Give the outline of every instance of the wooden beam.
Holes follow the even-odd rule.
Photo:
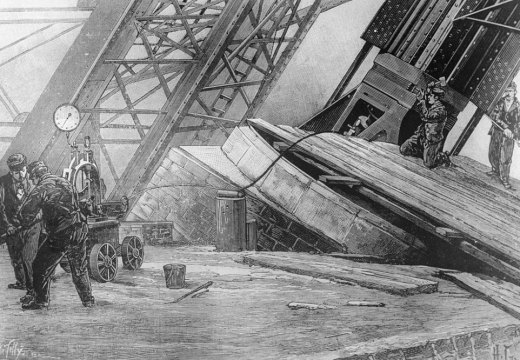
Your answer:
[[[467,273],[457,273],[441,271],[440,276],[453,282],[462,288],[468,291],[477,297],[503,310],[517,319],[520,319],[520,287],[500,280],[490,279],[482,279],[474,275]]]
[[[321,175],[320,175],[319,177],[319,181],[323,182],[329,185],[337,185],[358,186],[362,184],[360,180],[352,177],[344,176]]]
[[[281,253],[276,254],[259,254],[245,255],[242,260],[245,264],[277,269],[302,275],[331,280],[337,279],[351,282],[363,287],[384,291],[395,295],[406,296],[422,293],[432,293],[437,291],[438,283],[433,281],[418,278],[398,272],[393,265],[386,265],[378,264],[377,269],[369,264],[358,263],[342,259],[326,258],[319,256],[293,252]]]
[[[465,238],[463,234],[458,231],[449,228],[441,227],[436,227],[435,232],[436,230],[436,233],[448,239],[461,239]]]
[[[283,152],[287,150],[290,146],[291,145],[285,144],[287,143],[281,141],[277,141],[272,144],[273,148],[280,152]]]

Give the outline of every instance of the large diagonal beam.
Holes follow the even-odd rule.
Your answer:
[[[82,78],[82,82],[76,85],[73,91],[69,92],[67,100],[61,102],[72,102],[79,108],[94,108],[108,85],[113,78],[114,65],[104,61],[108,59],[117,59],[123,57],[132,46],[137,36],[137,31],[134,24],[134,14],[148,14],[152,12],[159,0],[118,0],[126,3],[125,10],[120,12],[116,23],[111,26],[110,31],[104,37],[105,41],[96,53],[96,58],[91,60],[89,70]],[[62,132],[56,131],[48,143],[40,157],[47,162],[51,171],[60,172],[61,168],[67,166],[69,149],[66,136]],[[70,139],[73,140],[90,128],[89,121],[92,113],[83,114],[79,128],[70,134]],[[107,7],[104,11],[111,13],[114,0],[103,0],[99,6],[107,3]],[[47,119],[52,122],[52,115]],[[97,26],[100,27],[98,18]]]
[[[202,55],[197,64],[186,72],[176,90],[163,109],[167,109],[168,114],[160,117],[154,122],[153,127],[147,134],[145,138],[130,161],[110,197],[116,199],[133,192],[143,186],[149,181],[175,133],[174,128],[178,127],[184,116],[196,99],[201,88],[218,63],[226,48],[226,42],[233,38],[233,34],[238,30],[239,26],[253,5],[253,1],[235,0],[230,0],[226,6],[212,30],[201,46],[202,50]]]
[[[100,2],[87,21],[50,80],[45,89],[22,126],[16,137],[11,143],[0,163],[0,173],[7,172],[6,159],[10,154],[17,152],[25,153],[30,161],[40,158],[49,143],[49,138],[53,142],[63,139],[61,146],[67,148],[65,137],[55,131],[52,119],[53,113],[58,105],[72,100],[75,92],[81,85],[91,66],[105,46],[106,41],[125,13],[130,10],[133,0],[105,0]],[[51,168],[54,172],[57,168]]]

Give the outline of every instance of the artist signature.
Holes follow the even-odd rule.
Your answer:
[[[0,359],[13,360],[19,360],[32,358],[39,359],[60,359],[58,358],[44,355],[34,351],[27,349],[15,339],[0,341]]]

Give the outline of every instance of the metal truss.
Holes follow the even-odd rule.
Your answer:
[[[453,20],[455,21],[464,20],[471,21],[484,26],[489,27],[497,28],[502,30],[511,31],[516,33],[520,33],[520,29],[519,28],[496,22],[490,21],[489,20],[476,18],[475,15],[484,14],[503,7],[508,4],[515,3],[518,1],[516,0],[507,0],[498,3],[459,17]]]
[[[200,145],[214,144],[230,133],[230,129],[255,114],[320,12],[320,1],[316,0],[309,6],[302,6],[302,0],[261,0],[257,1],[221,0],[158,0],[152,12],[144,14],[136,13],[129,22],[134,29],[135,39],[131,47],[117,57],[101,57],[102,65],[111,67],[112,76],[96,102],[88,108],[80,100],[76,102],[82,113],[91,120],[99,119],[99,145],[110,170],[111,182],[115,184],[110,197],[118,198],[144,188],[170,147],[189,144]],[[115,164],[124,157],[128,163],[119,177]],[[129,154],[128,145],[134,145],[135,153]],[[346,1],[335,1],[331,7]],[[77,98],[83,98],[81,91]]]

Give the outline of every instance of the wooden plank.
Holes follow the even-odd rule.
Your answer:
[[[439,283],[407,275],[391,265],[371,264],[362,264],[342,259],[328,258],[312,255],[300,253],[281,253],[277,254],[254,254],[244,256],[242,261],[247,264],[277,269],[302,275],[331,280],[337,279],[354,283],[363,287],[381,290],[389,293],[403,296],[407,296],[422,293],[432,293],[437,291],[438,284]]]
[[[464,236],[461,232],[448,228],[442,227],[438,227],[435,229],[436,233],[437,233],[442,236],[451,239],[460,239],[464,238]]]
[[[362,180],[366,186],[402,203],[422,216],[439,221],[445,226],[463,232],[470,239],[495,250],[507,259],[520,261],[520,252],[517,246],[517,237],[520,232],[520,213],[517,209],[519,204],[493,197],[484,193],[477,196],[466,187],[420,165],[391,153],[370,143],[330,134],[320,134],[296,145],[298,150],[304,152],[343,174],[356,176]],[[251,119],[249,123],[286,142],[293,143],[301,138],[258,119]],[[384,152],[385,156],[379,154]]]
[[[346,176],[338,176],[324,175],[320,175],[319,177],[319,181],[321,181],[327,184],[332,185],[342,185],[355,186],[363,184],[360,180],[352,177]]]
[[[520,287],[511,283],[490,279],[482,279],[474,275],[467,273],[453,273],[440,271],[441,277],[449,280],[483,300],[501,309],[518,319],[520,319]]]

